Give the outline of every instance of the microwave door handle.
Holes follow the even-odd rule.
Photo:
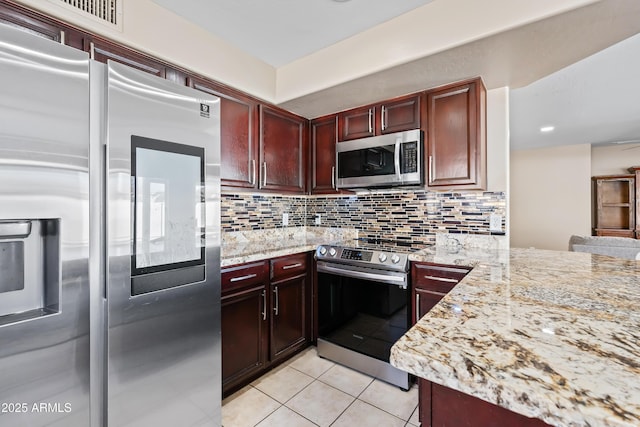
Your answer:
[[[397,182],[401,182],[401,173],[400,160],[400,156],[401,140],[397,138],[395,145],[394,157],[394,161],[396,180]]]

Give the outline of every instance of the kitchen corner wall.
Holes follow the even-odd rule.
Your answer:
[[[494,213],[503,217],[502,229],[505,230],[506,206],[505,192],[483,192],[479,191],[451,192],[408,191],[398,192],[390,191],[339,196],[288,196],[257,194],[222,194],[221,220],[223,232],[257,230],[283,227],[282,218],[284,212],[289,214],[289,227],[316,226],[316,217],[320,214],[320,227],[355,228],[361,237],[370,237],[396,239],[434,244],[436,232],[475,234],[489,235],[489,216]]]

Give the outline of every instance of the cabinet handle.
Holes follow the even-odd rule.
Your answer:
[[[417,324],[420,319],[420,314],[419,316],[420,308],[420,294],[416,293],[415,298],[415,324],[416,322]]]
[[[449,278],[437,277],[435,276],[425,275],[424,278],[429,280],[442,281],[440,282],[458,283],[459,281],[460,280]]]
[[[433,181],[433,156],[430,155],[428,159],[429,167],[429,183],[431,184]]]
[[[263,162],[262,167],[263,171],[262,176],[262,180],[263,184],[262,185],[263,188],[266,187],[267,181],[267,163],[265,162]]]
[[[255,159],[251,159],[249,163],[249,170],[251,178],[249,183],[253,186],[255,186],[256,182],[256,177],[257,173],[256,168],[256,164]]]
[[[275,295],[275,302],[274,311],[276,316],[278,315],[279,309],[279,302],[278,287],[276,286],[273,291]]]
[[[335,168],[335,166],[332,167],[331,178],[331,183],[332,189],[337,190],[336,185]]]
[[[386,122],[386,118],[387,110],[385,106],[382,106],[381,109],[381,130],[385,130],[387,126]]]
[[[254,278],[258,275],[256,274],[247,274],[249,275],[234,277],[230,279],[230,282],[235,282],[247,280],[253,278]]]
[[[369,133],[373,133],[373,109],[370,108],[368,111],[368,127]]]
[[[61,30],[60,33],[60,44],[65,45],[66,41],[66,34],[64,30]]]
[[[266,292],[264,289],[261,293],[261,295],[263,299],[263,309],[261,315],[262,313],[262,320],[266,320],[267,310],[266,304],[267,306],[266,299]]]
[[[295,264],[287,265],[282,267],[282,270],[287,270],[293,268],[299,267],[302,266],[302,263],[297,263]]]
[[[90,42],[90,59],[95,59],[95,46],[93,42]]]

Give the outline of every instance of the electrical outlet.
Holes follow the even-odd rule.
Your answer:
[[[284,227],[288,226],[289,220],[289,214],[287,213],[283,213],[282,218],[282,222]]]
[[[316,226],[320,226],[321,224],[321,215],[319,214],[318,213],[315,217],[315,224]]]
[[[495,214],[491,214],[490,217],[489,221],[489,225],[490,231],[495,232],[501,232],[502,230],[502,215]]]

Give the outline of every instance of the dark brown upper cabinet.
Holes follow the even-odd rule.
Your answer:
[[[336,161],[335,147],[337,138],[337,115],[332,115],[312,120],[310,125],[311,133],[311,193],[318,194],[336,193],[335,171]]]
[[[421,123],[420,116],[420,94],[413,94],[378,103],[338,113],[338,129],[339,141],[343,141],[372,136],[420,128]]]
[[[427,188],[434,189],[486,189],[486,90],[481,79],[477,78],[446,86],[426,92],[427,113],[425,165]]]
[[[214,84],[207,80],[193,77],[188,79],[190,86],[220,98],[221,167],[221,184],[224,189],[242,188],[247,189],[257,189],[257,184],[258,151],[257,140],[254,135],[257,121],[257,102]]]
[[[259,109],[260,113],[259,154],[260,161],[259,174],[259,189],[282,192],[303,194],[306,190],[306,166],[308,146],[308,120],[283,110],[260,104]]]

